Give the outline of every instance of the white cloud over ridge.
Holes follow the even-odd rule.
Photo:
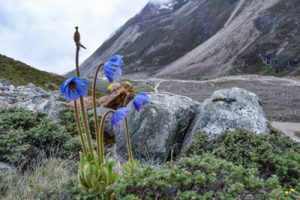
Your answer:
[[[66,73],[74,68],[74,54],[75,49],[73,39],[74,27],[78,25],[82,38],[82,43],[89,49],[81,51],[81,62],[90,55],[116,30],[130,18],[139,12],[149,0],[62,0],[53,0],[49,1],[33,0],[10,0],[8,1],[0,1],[0,53],[24,62],[32,66],[43,70],[61,74]]]

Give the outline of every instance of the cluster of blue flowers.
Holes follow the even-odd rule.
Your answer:
[[[68,100],[72,100],[76,101],[81,97],[87,96],[88,92],[87,90],[90,86],[87,81],[78,77],[73,77],[66,80],[61,86],[61,92],[64,97]],[[121,77],[122,73],[122,69],[121,68],[124,64],[123,60],[123,56],[119,55],[115,55],[108,60],[104,65],[103,73],[111,84],[116,78]],[[129,107],[122,107],[117,109],[111,117],[111,123],[114,128],[118,126],[121,120],[124,120],[130,111]],[[133,98],[133,103],[135,110],[139,112],[142,108],[145,105],[150,102],[148,93],[139,93]]]

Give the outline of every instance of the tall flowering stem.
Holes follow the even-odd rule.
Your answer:
[[[134,160],[132,150],[130,137],[129,132],[128,121],[126,117],[125,120],[125,125],[126,131],[125,133],[127,145],[128,154],[128,158],[129,162],[132,162],[130,163],[134,162]]]
[[[93,108],[94,120],[96,136],[97,145],[97,149],[99,161],[99,163],[103,163],[104,159],[104,155],[100,154],[104,150],[101,150],[102,146],[103,143],[104,145],[104,141],[102,137],[100,139],[98,134],[100,131],[98,123],[97,105],[96,104],[96,88],[97,78],[101,68],[104,66],[104,63],[102,63],[97,67],[94,78],[92,91],[93,101]]]
[[[126,125],[125,133],[127,146],[128,156],[129,162],[133,162],[134,161],[133,156],[131,145],[130,137],[129,135],[128,122],[126,117],[125,120],[125,127]],[[99,136],[98,134],[99,141],[100,140],[104,141],[104,129],[105,121],[108,115],[111,114],[113,114],[117,111],[113,110],[108,110],[103,116],[101,120],[100,127],[100,131],[98,132]],[[99,162],[100,164],[104,162],[104,142],[99,144],[101,145],[99,146],[98,147]]]
[[[81,113],[83,121],[84,126],[84,130],[86,134],[86,137],[89,149],[89,153],[92,155],[93,159],[95,158],[94,155],[94,150],[92,142],[91,133],[88,124],[87,115],[84,100],[82,96],[80,96],[80,101]],[[80,42],[80,35],[78,31],[78,27],[76,27],[76,31],[74,35],[74,40],[76,47],[76,56],[75,60],[76,68],[76,76],[79,77],[80,77],[79,63],[79,51],[81,46],[82,46]]]
[[[129,104],[129,100],[130,100],[136,96],[136,94],[135,93],[131,93],[127,95],[124,100],[124,108],[127,104],[128,102]]]
[[[131,141],[129,133],[129,130],[128,121],[126,117],[125,122],[126,133],[125,133],[128,151],[128,156],[129,162],[133,162],[134,160],[132,150]],[[125,97],[124,104],[124,108],[127,105],[128,101],[135,97],[137,95],[133,93],[130,94],[129,94]]]
[[[80,122],[81,121],[78,113],[78,108],[77,103],[75,100],[74,102],[75,116],[77,128],[80,138],[81,148],[82,146],[82,151],[84,156],[87,156],[87,151],[85,143],[85,140],[81,129]]]
[[[105,163],[104,162],[104,134],[104,130],[105,120],[109,114],[112,114],[116,111],[110,110],[108,111],[102,116],[100,124],[100,128],[98,132],[97,133],[98,137],[97,135],[98,142],[97,140],[98,150],[98,154],[99,164]]]

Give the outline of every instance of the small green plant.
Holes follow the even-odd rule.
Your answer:
[[[79,187],[83,188],[89,192],[97,194],[97,193],[101,193],[102,196],[109,197],[113,194],[113,186],[112,186],[115,182],[118,176],[118,172],[113,169],[115,161],[110,159],[106,160],[106,162],[99,165],[99,163],[94,161],[91,156],[86,156],[88,157],[81,156],[80,160],[79,171],[78,180],[79,178]]]

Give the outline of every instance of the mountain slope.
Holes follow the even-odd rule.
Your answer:
[[[64,80],[64,78],[60,76],[39,70],[29,66],[24,63],[17,61],[13,59],[0,54],[0,79],[4,79],[9,80],[12,84],[17,85],[27,85],[28,83],[32,83],[36,85],[45,89],[57,89],[59,86]]]
[[[296,75],[300,73],[300,50],[299,46],[300,36],[300,1],[296,0],[175,0],[171,0],[168,4],[156,4],[148,3],[143,10],[124,25],[109,39],[102,45],[86,60],[82,63],[81,68],[84,75],[92,76],[97,65],[115,53],[124,55],[126,65],[124,69],[125,74],[139,73],[150,76],[174,78],[203,78],[220,76],[230,74],[248,73],[282,75]]]
[[[205,41],[219,31],[227,20],[237,4],[238,0],[225,0],[220,3],[220,0],[199,0],[195,1],[181,0],[175,0],[170,3],[163,5],[148,3],[143,10],[124,25],[109,39],[102,45],[86,60],[81,65],[82,70],[84,75],[91,75],[94,71],[96,66],[102,61],[106,59],[113,54],[118,53],[124,55],[126,65],[124,68],[124,73],[130,73],[143,72],[152,73],[187,53],[195,47]]]
[[[254,25],[254,20],[258,17],[259,13],[277,3],[277,0],[253,0],[249,1],[245,0],[240,0],[239,4],[233,14],[225,24],[223,28],[216,34],[184,56],[168,66],[157,75],[162,76],[173,76],[182,78],[185,77],[202,77],[221,76],[229,73],[232,68],[232,64],[236,58],[241,52],[252,44],[259,36],[259,32]],[[237,12],[236,16],[233,15]]]

